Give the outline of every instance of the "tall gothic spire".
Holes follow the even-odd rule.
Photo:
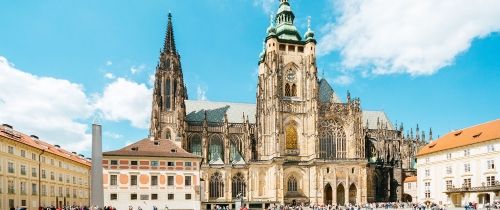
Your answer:
[[[174,37],[172,22],[172,16],[170,12],[169,11],[168,18],[168,22],[166,34],[164,42],[164,47],[163,51],[166,53],[172,53],[177,54]]]

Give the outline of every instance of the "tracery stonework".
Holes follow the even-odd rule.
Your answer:
[[[383,112],[362,110],[360,98],[352,98],[348,92],[346,101],[341,101],[326,79],[318,79],[316,61],[316,41],[311,28],[301,37],[294,24],[294,15],[287,0],[281,0],[279,9],[267,31],[263,50],[259,58],[256,104],[188,100],[183,80],[180,57],[175,48],[172,25],[168,26],[164,50],[161,55],[156,74],[150,135],[161,138],[169,138],[189,152],[203,157],[201,181],[202,209],[208,209],[217,204],[232,204],[240,192],[246,202],[264,207],[273,203],[305,203],[332,204],[363,203],[377,201],[400,201],[404,193],[400,186],[405,176],[416,173],[413,167],[417,148],[422,145],[424,136],[417,128],[415,138],[413,132],[404,136],[402,124],[394,126]]]

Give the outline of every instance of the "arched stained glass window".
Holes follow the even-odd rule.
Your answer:
[[[297,149],[297,134],[296,127],[293,125],[291,124],[286,126],[285,136],[286,140],[286,149]]]
[[[291,192],[296,192],[297,190],[297,180],[294,176],[290,176],[292,177],[289,177],[287,185],[288,187],[288,191]]]
[[[290,91],[290,86],[287,82],[285,85],[285,96],[291,96],[291,91],[290,93],[291,89]]]
[[[222,175],[218,172],[216,172],[210,177],[209,188],[209,197],[212,198],[219,198],[224,196],[224,183]]]
[[[291,89],[291,96],[297,96],[297,89],[296,84],[292,84]]]
[[[164,96],[165,96],[164,100],[165,108],[166,110],[170,110],[171,106],[171,83],[170,78],[167,78],[165,84],[165,91]]]
[[[210,137],[209,156],[209,160],[210,162],[217,161],[219,160],[223,162],[224,153],[223,148],[224,150],[223,143],[223,142],[220,136],[218,135],[213,135]]]
[[[246,183],[244,177],[242,173],[238,172],[237,174],[232,177],[232,197],[234,198],[238,197],[236,196],[241,193],[242,197],[246,197]]]
[[[193,154],[201,156],[202,154],[201,138],[200,136],[196,134],[197,135],[192,135],[188,140],[188,148],[189,152],[193,153]]]

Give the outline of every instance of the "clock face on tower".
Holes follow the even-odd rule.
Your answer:
[[[294,71],[290,70],[288,70],[286,76],[287,80],[290,82],[294,82],[296,78],[296,75]]]

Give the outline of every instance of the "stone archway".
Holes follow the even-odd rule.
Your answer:
[[[357,193],[357,189],[355,185],[353,184],[355,183],[352,183],[349,188],[349,203],[352,204],[356,204]]]
[[[325,205],[330,204],[332,204],[332,198],[333,200],[332,193],[332,188],[330,184],[328,183],[324,188],[324,202],[323,202]]]
[[[337,205],[343,205],[341,206],[345,205],[345,189],[342,183],[338,185],[336,191],[336,201]]]

